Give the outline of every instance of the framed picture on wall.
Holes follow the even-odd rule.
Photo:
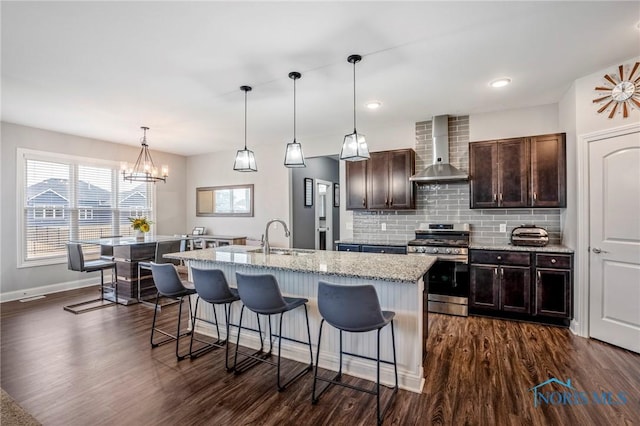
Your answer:
[[[333,206],[335,207],[339,207],[340,205],[340,187],[338,183],[334,183],[333,186]]]
[[[309,178],[304,178],[304,206],[307,207],[313,206],[313,179]]]

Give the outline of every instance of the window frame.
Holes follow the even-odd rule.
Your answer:
[[[17,148],[16,181],[17,186],[16,195],[17,229],[17,268],[27,268],[48,265],[67,264],[67,254],[54,254],[37,258],[29,258],[26,250],[27,242],[27,225],[25,212],[28,208],[25,203],[27,187],[27,161],[57,162],[69,165],[71,169],[69,180],[74,183],[71,205],[66,213],[60,206],[37,206],[33,211],[41,210],[40,215],[37,219],[66,219],[68,212],[70,239],[78,232],[80,220],[88,220],[80,215],[82,211],[91,210],[91,218],[95,209],[79,205],[75,187],[78,180],[78,170],[80,166],[110,168],[113,174],[112,185],[113,207],[106,209],[111,211],[120,218],[125,217],[129,211],[128,207],[121,207],[117,199],[121,189],[120,162],[30,149]],[[156,211],[156,187],[150,182],[147,187],[147,195],[149,202],[150,220],[155,221]],[[122,227],[124,222],[113,219],[112,226],[114,231]],[[45,210],[55,209],[56,218],[47,217]],[[99,247],[95,246],[95,252],[99,254]]]

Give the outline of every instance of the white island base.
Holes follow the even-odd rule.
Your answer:
[[[231,287],[236,287],[235,272],[250,274],[271,274],[276,277],[284,296],[303,297],[309,300],[307,305],[314,361],[317,353],[317,341],[321,318],[317,304],[317,285],[320,280],[343,285],[372,284],[376,289],[383,310],[390,310],[396,313],[394,321],[399,385],[402,389],[420,393],[424,384],[423,365],[426,337],[426,313],[423,302],[424,283],[422,277],[436,259],[424,256],[409,256],[422,263],[418,269],[422,271],[413,281],[396,281],[378,278],[353,276],[354,274],[330,274],[305,270],[291,270],[279,264],[275,267],[269,267],[268,262],[258,265],[253,261],[246,265],[232,261],[226,261],[221,248],[196,251],[199,258],[193,258],[188,252],[171,254],[166,257],[181,258],[191,267],[206,269],[219,269],[223,271]],[[323,327],[320,361],[320,368],[338,371],[339,363],[339,331],[328,324]],[[343,351],[376,358],[376,331],[364,333],[343,333]],[[302,341],[308,340],[303,308],[297,308],[284,314],[282,336]],[[343,358],[343,373],[376,382],[376,362],[346,355]],[[382,269],[385,262],[406,261],[407,256],[384,254],[338,253],[332,252],[330,260],[346,257],[348,261],[359,260],[356,256],[375,256],[366,260],[373,261]],[[309,350],[307,346],[282,339],[282,356],[303,363],[309,363]],[[381,331],[381,360],[393,361],[391,329],[388,325]],[[258,333],[243,329],[240,341],[241,346],[257,349],[261,346]],[[381,363],[381,382],[391,387],[394,383],[394,365]],[[213,306],[201,300],[198,310],[198,317],[208,321],[214,321]],[[215,326],[199,320],[196,324],[196,332],[217,338]],[[256,315],[245,309],[243,326],[257,329]],[[238,324],[242,302],[234,302],[231,312],[231,324]],[[261,325],[265,339],[265,351],[269,348],[266,317],[262,317]],[[220,324],[224,324],[223,306],[217,306],[216,311]],[[272,316],[272,332],[277,335],[279,316]],[[231,342],[236,343],[237,328],[231,327]],[[287,260],[280,259],[288,256],[278,256],[278,262],[274,262],[274,255],[269,255],[272,264]],[[206,258],[206,251],[216,251],[210,258]],[[274,344],[274,355],[277,355],[277,340]],[[221,333],[225,333],[225,327],[220,327]],[[390,269],[399,267],[395,264]]]

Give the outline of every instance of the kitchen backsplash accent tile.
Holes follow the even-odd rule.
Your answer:
[[[508,244],[512,229],[523,224],[533,224],[543,227],[549,232],[549,244],[560,244],[562,239],[560,223],[561,209],[470,209],[468,181],[423,185],[418,185],[416,193],[416,210],[400,211],[353,211],[353,239],[361,238],[384,243],[401,239],[414,239],[414,231],[423,223],[443,222],[460,223],[469,223],[471,227],[471,242],[477,244]],[[449,116],[450,163],[464,171],[468,169],[469,116]],[[431,121],[416,122],[416,170],[422,170],[432,163],[432,152]],[[500,224],[506,224],[507,232],[499,232]],[[386,226],[386,231],[382,231],[383,222]]]

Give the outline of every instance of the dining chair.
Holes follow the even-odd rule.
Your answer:
[[[67,243],[68,269],[73,271],[90,273],[99,271],[101,279],[100,286],[100,297],[95,299],[69,305],[62,307],[67,311],[78,314],[94,310],[113,305],[118,302],[116,262],[102,259],[92,260],[85,260],[81,243]],[[105,299],[104,278],[104,270],[113,269],[112,281],[114,300]]]

